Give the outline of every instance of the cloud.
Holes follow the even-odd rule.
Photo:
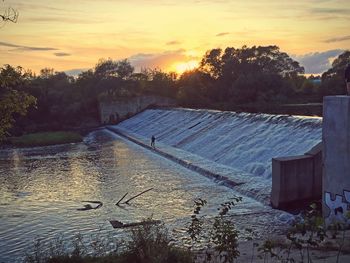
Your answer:
[[[231,33],[227,32],[224,32],[216,34],[217,37],[226,36],[224,35],[228,35]]]
[[[326,71],[330,68],[333,61],[337,56],[341,54],[344,50],[338,49],[334,49],[336,50],[330,50],[322,52],[315,52],[297,56],[292,56],[295,60],[299,61],[299,62],[305,69],[305,73],[308,74],[320,74]]]
[[[21,21],[40,23],[48,23],[52,22],[57,23],[67,23],[72,25],[73,24],[94,24],[103,22],[103,20],[100,20],[92,18],[86,19],[82,18],[78,18],[66,16],[39,16],[37,17],[30,17],[26,18],[23,20]]]
[[[191,60],[198,60],[198,57],[187,55],[184,49],[179,49],[177,50],[169,51],[158,53],[142,53],[136,54],[128,58],[131,64],[135,67],[136,71],[140,71],[141,68],[154,68],[169,69],[174,63],[179,62],[183,62]]]
[[[10,43],[6,42],[0,42],[0,46],[11,47],[16,48],[13,50],[24,51],[53,51],[58,50],[57,48],[49,47],[36,47],[20,45]]]
[[[319,14],[342,14],[349,15],[350,13],[350,9],[348,8],[313,8],[309,10],[312,12],[310,13]]]
[[[0,46],[11,47],[20,47],[17,45],[5,42],[0,42]]]
[[[177,45],[181,44],[181,42],[174,40],[175,41],[170,41],[165,44],[167,45]]]
[[[37,11],[39,8],[39,10],[52,11],[66,11],[67,9],[58,8],[53,6],[45,5],[43,3],[39,4],[27,3],[27,1],[23,1],[25,2],[21,2],[17,3],[16,8],[17,8],[23,11]]]
[[[61,52],[57,52],[53,54],[56,56],[61,57],[67,56],[71,56],[71,54],[69,53]]]
[[[67,75],[72,76],[77,76],[84,71],[86,71],[89,69],[87,68],[75,68],[77,69],[72,69],[64,71]]]
[[[337,37],[331,38],[324,41],[325,42],[327,43],[338,42],[350,40],[350,35],[346,35],[348,36]]]
[[[312,8],[308,10],[308,14],[311,15],[312,18],[320,20],[327,20],[340,19],[344,19],[348,20],[350,16],[350,9],[345,7],[341,8],[332,8],[323,7],[319,8]]]

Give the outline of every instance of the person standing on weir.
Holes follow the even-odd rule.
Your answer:
[[[155,141],[156,139],[154,135],[152,135],[151,140],[151,147],[155,148]]]
[[[347,89],[347,95],[350,96],[350,63],[349,63],[346,68],[345,71],[345,78]]]

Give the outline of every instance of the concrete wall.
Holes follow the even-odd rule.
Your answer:
[[[349,210],[350,200],[350,96],[329,96],[324,98],[323,127],[323,133],[322,137],[324,146],[323,160],[324,164],[323,187],[323,211],[326,221],[328,224],[339,221],[341,222],[348,221],[345,216]]]
[[[175,104],[174,100],[168,98],[156,96],[139,96],[137,97],[131,97],[119,98],[120,99],[110,101],[106,100],[99,102],[100,120],[101,124],[115,124],[140,112],[151,106],[174,106]]]
[[[322,191],[322,144],[320,143],[303,155],[286,157],[274,158],[272,160],[272,180],[271,203],[274,208],[288,208],[297,206],[304,202],[321,199]]]

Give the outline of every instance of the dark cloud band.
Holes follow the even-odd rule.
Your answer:
[[[216,34],[217,37],[228,35],[231,33],[228,32],[224,32]]]
[[[345,36],[337,37],[336,37],[325,40],[324,42],[329,43],[338,42],[350,40],[350,35]]]
[[[58,50],[57,48],[49,47],[35,47],[20,45],[10,43],[6,42],[0,42],[0,46],[11,47],[16,49],[14,50],[29,51],[53,51]]]
[[[58,52],[54,53],[54,55],[60,57],[71,56],[71,54],[69,53],[61,52]]]

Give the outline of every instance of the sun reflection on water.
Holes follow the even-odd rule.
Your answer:
[[[114,137],[103,131],[95,131],[91,136],[91,142],[51,148],[22,150],[12,150],[10,154],[0,152],[0,208],[2,212],[0,216],[2,222],[0,226],[0,261],[14,261],[20,258],[36,236],[42,237],[44,242],[48,242],[58,234],[63,234],[68,239],[79,232],[85,235],[100,233],[105,234],[112,234],[118,237],[124,236],[126,232],[113,230],[108,220],[119,220],[123,222],[134,222],[149,217],[162,220],[171,228],[182,229],[190,217],[194,200],[199,197],[210,200],[211,205],[203,211],[208,214],[216,212],[216,207],[222,202],[227,200],[233,193],[231,189],[217,185],[208,179],[178,166],[173,163],[152,154],[143,149]],[[253,209],[258,210],[265,209],[263,205],[250,199],[245,199],[244,204],[237,207],[237,212],[242,213]],[[149,188],[154,189],[132,201],[129,205],[116,206],[115,203],[127,192],[129,198]],[[103,201],[103,205],[100,209],[85,211],[76,211],[84,205],[83,200]],[[264,218],[271,221],[271,217]],[[184,235],[183,231],[177,234]]]

